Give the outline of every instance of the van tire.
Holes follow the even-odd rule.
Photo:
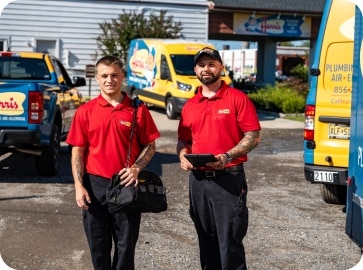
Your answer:
[[[347,188],[346,186],[338,185],[322,184],[321,186],[320,184],[320,192],[323,199],[326,203],[333,204],[337,204],[344,205],[346,202],[346,198]]]
[[[175,111],[175,105],[174,98],[172,97],[168,97],[166,101],[166,114],[168,119],[178,119],[176,118],[180,115]]]

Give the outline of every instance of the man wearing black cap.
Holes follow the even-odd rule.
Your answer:
[[[247,160],[247,153],[257,146],[260,140],[259,135],[261,129],[255,108],[248,96],[241,91],[230,87],[220,78],[224,68],[219,52],[211,48],[204,48],[195,55],[194,62],[194,70],[202,85],[198,89],[196,95],[187,102],[183,108],[178,130],[178,141],[177,150],[180,160],[181,169],[190,170],[189,179],[190,213],[198,235],[201,266],[204,270],[216,269],[247,270],[244,248],[242,241],[247,231],[248,223],[248,210],[246,205],[247,195],[247,185],[243,165]],[[209,153],[215,155],[216,161],[210,162],[201,167],[196,167],[183,155],[191,153],[196,154],[204,154]]]

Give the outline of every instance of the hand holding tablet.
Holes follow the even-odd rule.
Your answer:
[[[206,166],[205,164],[209,162],[213,162],[217,161],[217,160],[213,154],[184,154],[185,158],[195,167],[201,167]]]

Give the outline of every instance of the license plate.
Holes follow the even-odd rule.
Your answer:
[[[350,136],[350,127],[348,126],[343,125],[329,124],[329,138],[340,139],[344,139],[348,140]]]
[[[336,173],[324,171],[314,171],[314,181],[317,182],[326,182],[330,183],[334,182],[334,175],[338,174]]]

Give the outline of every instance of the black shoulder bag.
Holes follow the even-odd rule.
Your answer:
[[[137,188],[133,185],[127,187],[120,185],[120,175],[116,174],[111,178],[107,190],[106,197],[108,208],[111,213],[114,213],[119,211],[131,213],[143,213],[148,212],[157,213],[162,212],[167,210],[166,189],[163,185],[161,178],[153,172],[145,170],[141,170],[138,176],[138,180],[139,182]],[[138,98],[134,98],[133,101],[134,110],[133,119],[130,136],[130,142],[127,159],[127,166],[129,166],[130,160],[132,142],[136,120],[137,110],[141,103],[141,102]]]

